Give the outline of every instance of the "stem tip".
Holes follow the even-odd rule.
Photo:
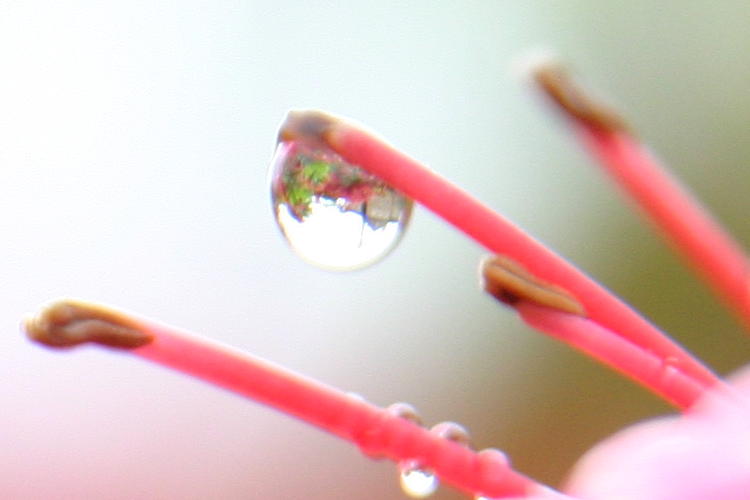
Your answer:
[[[481,264],[481,272],[484,290],[499,300],[511,306],[523,300],[580,316],[586,316],[585,308],[576,298],[562,288],[541,280],[532,274],[517,262],[505,256],[497,255],[485,258]]]
[[[50,347],[59,348],[67,348],[90,342],[116,348],[130,349],[142,346],[152,341],[152,335],[140,328],[137,322],[122,314],[99,305],[70,299],[63,299],[51,303],[45,307],[35,316],[24,319],[23,328],[30,339]]]
[[[546,60],[535,65],[530,71],[533,79],[547,97],[563,111],[568,116],[584,125],[603,132],[629,132],[630,128],[626,123],[624,118],[612,108],[599,100],[575,81],[565,66],[556,60]]]
[[[340,121],[329,114],[314,110],[293,110],[288,113],[286,118],[280,128],[278,136],[278,142],[284,142],[296,140],[304,141],[319,146],[327,146],[327,136],[331,131]]]

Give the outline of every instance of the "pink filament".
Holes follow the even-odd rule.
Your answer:
[[[707,368],[672,340],[601,286],[508,221],[435,173],[393,148],[358,129],[344,125],[336,128],[327,138],[332,148],[349,162],[361,166],[428,208],[494,253],[509,256],[541,279],[564,288],[583,304],[589,319],[615,334],[623,337],[642,349],[652,352],[660,359],[673,360],[676,367],[701,387],[706,388],[719,383],[719,379]]]
[[[138,319],[141,328],[155,337],[152,343],[129,351],[144,358],[219,386],[298,418],[359,446],[364,453],[374,457],[385,456],[394,461],[415,460],[423,467],[433,471],[445,482],[472,494],[480,494],[495,498],[522,497],[541,488],[539,484],[511,469],[507,462],[496,460],[494,454],[478,453],[429,431],[409,421],[350,395],[247,354],[176,330],[167,326]]]
[[[672,244],[704,279],[733,307],[750,329],[750,265],[742,250],[734,241],[710,216],[707,212],[675,179],[671,177],[653,156],[630,135],[598,130],[581,123],[577,128],[585,146],[600,163],[630,195],[660,229]]]
[[[521,316],[529,325],[573,346],[591,357],[607,364],[645,386],[679,408],[685,409],[691,407],[704,392],[704,388],[680,371],[677,360],[662,359],[603,328],[587,318],[522,301],[515,306]]]

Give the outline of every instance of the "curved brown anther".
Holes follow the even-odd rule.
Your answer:
[[[105,307],[81,301],[67,299],[51,303],[38,314],[25,320],[23,326],[29,338],[35,341],[51,347],[62,348],[72,347],[79,344],[91,342],[117,348],[136,348],[151,342],[152,336],[141,329],[135,321]]]
[[[548,283],[538,278],[529,272],[520,264],[505,256],[497,255],[485,258],[481,265],[481,271],[484,289],[497,299],[511,306],[521,301],[526,301],[570,313],[582,316],[586,315],[583,305],[573,296],[561,287]]]
[[[327,139],[328,133],[340,122],[337,118],[322,112],[314,110],[293,110],[288,113],[286,118],[282,124],[279,131],[277,142],[302,141],[317,147],[327,147]]]
[[[561,63],[554,61],[547,61],[532,69],[532,77],[542,90],[560,109],[572,118],[590,127],[607,132],[628,132],[630,129],[622,116],[612,108],[594,97],[571,77],[569,72]]]

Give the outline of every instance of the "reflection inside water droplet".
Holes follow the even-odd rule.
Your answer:
[[[418,468],[416,463],[410,461],[399,464],[400,474],[400,482],[402,490],[408,495],[414,498],[425,498],[430,496],[436,491],[439,485],[439,479],[430,471]]]
[[[332,270],[351,270],[367,266],[379,260],[395,247],[402,235],[411,214],[412,202],[376,177],[355,166],[348,164],[332,151],[309,146],[301,142],[288,142],[279,144],[272,166],[271,177],[272,202],[276,219],[291,247],[305,260],[320,267]]]

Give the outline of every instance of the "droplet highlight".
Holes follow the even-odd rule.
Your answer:
[[[414,461],[406,461],[399,464],[401,488],[405,493],[413,498],[426,498],[435,493],[439,486],[439,481],[435,474],[428,470],[419,468],[419,464]]]
[[[375,176],[354,165],[349,164],[332,150],[309,145],[301,141],[279,143],[271,168],[271,191],[274,214],[279,227],[293,250],[306,261],[321,268],[337,271],[354,270],[368,266],[380,260],[397,245],[408,223],[412,209],[413,202]]]
[[[409,403],[401,402],[390,404],[386,410],[386,411],[395,416],[409,421],[417,425],[422,425],[422,419],[415,407]]]
[[[470,447],[471,443],[471,439],[467,430],[460,424],[453,422],[446,421],[435,425],[429,431],[447,440],[453,441],[465,447]]]

